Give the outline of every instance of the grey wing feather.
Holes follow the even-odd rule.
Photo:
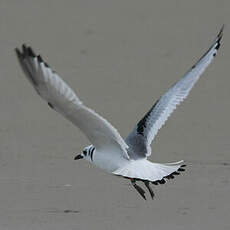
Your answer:
[[[42,59],[40,55],[37,56],[30,47],[23,45],[22,50],[16,49],[18,60],[26,76],[39,95],[47,102],[50,107],[61,114],[79,128],[96,148],[102,150],[107,149],[112,147],[116,148],[118,154],[121,154],[124,158],[129,159],[127,151],[128,146],[122,138],[119,133],[109,122],[94,111],[83,104],[72,89],[65,83],[59,75],[50,68],[46,62]]]
[[[208,50],[190,70],[175,84],[162,96],[138,123],[134,129],[129,135],[126,139],[126,142],[129,146],[129,153],[130,157],[134,159],[143,158],[151,155],[151,143],[158,132],[159,129],[164,125],[168,118],[176,108],[188,95],[193,86],[197,82],[201,75],[214,58],[220,46],[220,42],[223,34],[223,26],[220,31],[212,45]]]

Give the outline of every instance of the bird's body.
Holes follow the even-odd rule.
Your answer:
[[[72,89],[44,62],[40,55],[36,55],[30,47],[23,45],[22,50],[16,49],[16,53],[20,64],[26,76],[36,91],[48,104],[51,108],[60,113],[80,129],[86,136],[92,144],[84,149],[82,153],[74,158],[79,159],[84,158],[96,166],[112,174],[124,177],[130,179],[135,189],[145,198],[145,191],[135,183],[138,180],[143,181],[153,198],[154,194],[149,185],[150,182],[154,184],[164,184],[166,179],[173,179],[175,175],[178,175],[180,171],[184,171],[183,161],[162,164],[149,162],[146,158],[151,155],[151,144],[158,131],[164,124],[174,110],[188,95],[190,91],[208,65],[210,64],[220,46],[220,42],[223,32],[223,27],[210,48],[188,72],[162,96],[137,124],[133,130],[125,140],[121,137],[119,133],[109,122],[92,110],[83,104]]]
[[[94,165],[99,168],[104,170],[110,173],[112,173],[118,169],[127,165],[127,164],[131,161],[123,157],[123,154],[120,152],[119,154],[118,150],[114,149],[99,151],[96,148],[95,151],[92,157],[89,158],[89,161]]]
[[[160,164],[151,162],[145,158],[137,159],[139,160],[129,159],[129,160],[125,158],[115,150],[114,151],[111,149],[107,151],[98,151],[91,145],[85,148],[89,151],[89,156],[85,158],[91,163],[97,167],[103,169],[109,173],[127,178],[134,178],[139,180],[154,181],[160,180],[172,173],[176,171],[183,165],[183,161],[176,162],[172,163]]]

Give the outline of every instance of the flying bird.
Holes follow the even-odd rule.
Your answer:
[[[123,139],[118,132],[108,121],[91,109],[84,105],[72,89],[62,79],[43,59],[40,55],[35,54],[31,47],[23,44],[21,50],[17,48],[15,50],[21,67],[26,77],[32,85],[37,93],[48,103],[49,107],[61,114],[79,128],[91,142],[91,145],[84,148],[81,154],[77,155],[74,160],[85,159],[96,166],[112,174],[117,175],[130,180],[131,184],[145,200],[145,190],[137,184],[137,180],[143,182],[153,199],[154,193],[150,185],[164,184],[167,179],[172,179],[181,172],[185,170],[183,161],[162,164],[150,162],[147,158],[151,155],[151,144],[159,130],[165,123],[168,118],[179,104],[187,97],[190,91],[201,75],[216,55],[219,48],[223,33],[223,26],[211,46],[208,50],[189,71],[164,94],[157,101],[137,124],[127,138]]]

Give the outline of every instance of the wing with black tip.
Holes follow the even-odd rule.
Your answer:
[[[151,155],[151,148],[150,146],[159,129],[164,125],[168,118],[176,108],[188,95],[190,91],[195,84],[199,79],[201,75],[211,62],[215,56],[219,48],[223,33],[223,27],[222,27],[214,42],[208,50],[191,69],[158,100],[154,105],[138,123],[134,129],[129,135],[126,139],[126,143],[130,146],[130,150],[129,154],[132,159],[144,158]]]
[[[99,150],[108,149],[112,147],[116,148],[118,153],[122,154],[123,157],[129,159],[127,152],[127,145],[118,132],[109,122],[92,110],[84,105],[79,99],[71,88],[62,80],[60,76],[49,67],[46,62],[44,62],[40,55],[36,55],[33,50],[25,45],[23,45],[22,50],[16,49],[18,60],[26,76],[37,92],[48,104],[53,109],[60,113],[78,127],[87,137],[94,146]]]

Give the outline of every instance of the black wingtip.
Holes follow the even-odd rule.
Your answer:
[[[27,49],[27,47],[26,43],[23,43],[22,45],[22,49]]]
[[[36,55],[32,48],[25,43],[23,43],[22,46],[22,53],[17,47],[15,50],[18,56],[19,54],[24,57],[26,56],[35,57],[36,57]]]
[[[42,55],[38,55],[37,58],[40,63],[44,61],[43,60],[41,56]]]
[[[32,48],[25,43],[23,43],[21,47],[21,50],[16,47],[15,50],[16,54],[21,56],[23,57],[28,56],[33,57],[33,58],[37,56],[35,52],[34,52]]]
[[[36,57],[36,55],[32,48],[30,46],[27,48],[29,56],[34,57],[32,58]]]
[[[162,179],[158,181],[160,182],[158,183],[162,184],[165,184],[167,182],[163,179]]]
[[[26,54],[27,56],[28,51],[27,50],[27,46],[24,42],[24,44],[22,44],[22,50],[25,56]]]
[[[18,57],[22,57],[22,54],[18,48],[17,47],[14,49],[16,54]]]
[[[217,44],[215,48],[217,51],[220,47],[221,43],[220,42],[223,36],[223,33],[225,25],[223,24],[217,36],[216,42]]]
[[[21,50],[17,48],[15,48],[15,50],[16,54],[19,59],[23,59],[29,57],[36,58],[36,56],[39,63],[42,63],[46,66],[44,67],[50,68],[50,66],[45,62],[41,56],[42,55],[37,55],[31,47],[32,46],[29,46],[25,43],[23,43],[21,47],[22,47]],[[53,73],[56,73],[54,72],[56,71],[52,70]]]
[[[186,170],[183,168],[179,168],[177,171],[181,172]]]
[[[152,181],[151,183],[155,185],[158,185],[159,184],[158,181]]]
[[[151,183],[155,185],[164,184],[166,183],[166,180],[164,179],[168,179],[168,180],[176,178],[174,177],[177,176],[181,174],[181,172],[185,171],[185,167],[188,165],[182,164],[184,165],[180,165],[180,167],[176,170],[178,171],[175,171],[172,173],[164,177],[160,180],[155,181],[151,181]]]
[[[25,56],[24,52],[20,50],[20,49],[16,47],[14,50],[15,50],[16,55],[20,62],[22,62],[25,57]]]
[[[217,36],[218,37],[222,37],[223,36],[223,32],[225,27],[225,24],[223,24]]]

